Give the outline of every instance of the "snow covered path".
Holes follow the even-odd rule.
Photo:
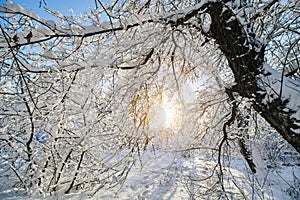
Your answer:
[[[28,200],[37,199],[56,200],[60,199],[69,200],[83,200],[87,199],[100,200],[147,200],[170,200],[203,199],[219,199],[222,192],[219,185],[217,184],[219,179],[217,167],[217,162],[204,157],[196,156],[186,152],[182,153],[166,152],[146,152],[136,164],[132,168],[122,186],[101,188],[92,198],[86,193],[66,195],[58,195],[50,197],[40,198],[34,198],[22,195],[21,191],[10,191],[0,194],[0,200],[17,199]],[[279,199],[292,200],[297,198],[297,188],[293,188],[297,176],[299,183],[300,171],[299,166],[290,166],[278,167],[270,170],[260,164],[258,165],[259,171],[255,175],[248,173],[249,170],[242,158],[236,158],[231,160],[230,167],[225,167],[223,171],[224,177],[224,187],[227,192],[228,199]]]

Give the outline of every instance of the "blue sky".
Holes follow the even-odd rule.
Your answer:
[[[43,2],[41,7],[39,7],[40,3],[40,0],[10,0],[14,3],[20,4],[23,8],[30,10],[32,10],[37,13],[40,17],[47,19],[53,18],[47,13],[45,11],[44,7],[46,7],[54,11],[59,10],[62,14],[66,15],[70,15],[70,14],[69,10],[72,9],[76,15],[82,14],[88,11],[89,11],[90,8],[94,8],[95,7],[94,0],[45,0],[46,4],[46,6]],[[7,0],[0,0],[0,5],[4,4]]]

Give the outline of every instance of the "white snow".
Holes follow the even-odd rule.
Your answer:
[[[36,197],[33,199],[45,199],[49,200],[56,199],[101,199],[131,199],[172,199],[176,200],[181,199],[214,199],[218,192],[209,194],[209,188],[216,184],[218,179],[217,172],[212,170],[217,166],[217,162],[212,158],[206,157],[195,152],[178,152],[159,151],[155,152],[145,152],[142,156],[141,161],[137,161],[133,167],[124,183],[115,187],[111,187],[111,185],[100,187],[98,192],[94,194],[84,193],[65,195],[60,194],[56,196],[40,197]],[[224,189],[233,194],[228,193],[229,199],[243,199],[244,196],[247,199],[257,199],[261,198],[266,199],[288,200],[293,198],[289,196],[287,191],[291,190],[292,183],[296,178],[300,179],[300,169],[296,166],[290,166],[280,167],[273,169],[267,169],[262,160],[256,160],[258,172],[254,175],[250,173],[247,166],[242,158],[235,157],[231,159],[230,166],[224,168],[223,173],[229,177],[224,179]],[[33,198],[25,195],[24,191],[18,191],[6,190],[0,194],[3,199],[21,199],[25,200]]]
[[[265,102],[263,103],[271,102],[275,99],[277,98],[281,98],[281,100],[288,100],[288,102],[286,106],[286,110],[291,110],[297,112],[292,115],[293,119],[294,117],[298,122],[300,119],[300,82],[299,80],[295,80],[288,77],[282,76],[282,73],[280,73],[272,68],[266,64],[265,64],[263,68],[263,73],[268,75],[261,75],[260,78],[260,82],[261,86],[266,89],[267,94],[264,100]],[[300,133],[300,129],[296,130],[295,129],[296,133]]]

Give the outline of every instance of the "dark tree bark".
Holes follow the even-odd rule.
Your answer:
[[[257,51],[258,43],[253,36],[251,36],[245,32],[245,30],[233,12],[229,9],[226,6],[223,2],[215,2],[206,4],[207,12],[211,17],[212,23],[210,27],[209,36],[215,40],[221,50],[228,60],[229,66],[233,72],[236,83],[230,90],[237,93],[243,97],[254,98],[253,107],[267,122],[281,134],[285,140],[289,143],[300,153],[300,135],[293,130],[299,129],[296,119],[291,116],[297,111],[295,110],[284,111],[288,102],[288,99],[279,98],[267,103],[263,101],[266,94],[266,88],[259,87],[258,76],[263,74],[262,67],[264,63],[264,58],[265,48],[261,46],[260,51]]]

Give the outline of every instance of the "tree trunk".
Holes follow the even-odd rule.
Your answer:
[[[269,102],[264,101],[267,94],[266,88],[260,86],[259,81],[261,76],[266,76],[264,70],[263,71],[265,46],[260,46],[256,39],[248,33],[246,31],[233,12],[220,2],[213,3],[208,3],[207,10],[211,17],[212,23],[210,27],[209,36],[214,39],[228,60],[229,66],[233,72],[236,84],[230,89],[243,97],[254,99],[253,104],[253,108],[273,127],[282,135],[285,140],[289,143],[300,153],[300,135],[295,131],[300,129],[298,125],[299,121],[291,116],[298,111],[285,108],[289,100],[282,97],[279,97]]]

